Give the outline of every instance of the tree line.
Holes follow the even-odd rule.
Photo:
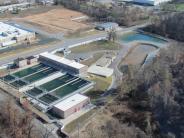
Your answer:
[[[151,20],[151,25],[148,26],[143,29],[144,30],[153,33],[161,35],[165,37],[180,41],[184,41],[184,12],[178,12],[180,13],[176,13],[162,14],[155,17]]]
[[[49,130],[45,128],[39,128],[36,123],[35,120],[35,116],[31,113],[32,112],[27,110],[25,111],[23,110],[15,104],[16,102],[15,100],[11,98],[7,98],[6,100],[0,102],[0,138],[51,138],[52,136],[52,130]]]
[[[135,137],[145,137],[168,138],[180,138],[184,137],[184,123],[183,118],[184,104],[183,100],[184,96],[184,84],[182,83],[184,79],[184,50],[183,46],[176,46],[179,44],[175,44],[167,50],[161,50],[159,57],[156,58],[152,65],[146,66],[143,70],[139,71],[135,70],[130,70],[125,78],[122,83],[122,86],[119,91],[119,95],[115,103],[108,108],[113,112],[113,116],[122,124],[128,124],[128,126],[133,126],[138,129]]]
[[[98,4],[98,5],[91,3],[93,4],[87,4],[87,0],[55,0],[55,4],[58,5],[62,5],[67,8],[79,11],[84,13],[88,15],[92,18],[97,21],[110,22],[116,22],[120,25],[122,25],[131,26],[147,20],[152,13],[152,12],[148,10],[142,9],[136,6],[129,6],[125,5],[123,6],[119,6],[113,5],[112,7],[108,7],[104,5]]]
[[[130,67],[127,73],[124,77],[120,86],[115,91],[117,94],[116,99],[112,103],[108,104],[101,114],[108,114],[112,116],[112,119],[108,120],[104,123],[101,126],[97,127],[94,121],[84,130],[88,133],[88,138],[154,138],[184,138],[184,121],[183,117],[184,107],[184,82],[183,84],[184,76],[184,49],[183,45],[177,46],[181,44],[174,44],[168,49],[162,50],[152,64],[148,65],[141,69]]]

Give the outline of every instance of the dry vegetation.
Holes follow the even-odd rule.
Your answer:
[[[166,15],[160,15],[154,18],[153,17],[152,23],[151,25],[145,28],[144,29],[144,30],[149,32],[158,34],[163,36],[166,37],[177,40],[178,41],[184,41],[184,12],[180,12],[178,13],[170,13]]]
[[[60,7],[60,10],[59,8],[55,9],[53,9],[49,11],[43,13],[32,15],[26,16],[28,17],[20,18],[19,21],[23,21],[27,23],[29,23],[33,25],[37,25],[50,32],[60,32],[58,31],[65,32],[73,32],[78,30],[81,29],[89,28],[90,26],[85,22],[78,20],[74,20],[77,18],[87,16],[83,14],[82,13],[67,9]]]
[[[144,9],[138,8],[140,7],[127,6],[125,5],[121,7],[115,5],[109,8],[103,5],[94,5],[96,4],[89,5],[85,3],[89,0],[69,0],[71,1],[65,0],[57,0],[55,1],[57,5],[61,4],[67,8],[77,10],[82,12],[88,15],[94,19],[98,21],[102,21],[106,22],[109,21],[116,22],[121,25],[125,25],[130,26],[137,24],[144,21],[148,19],[151,12]],[[91,2],[93,2],[92,0]]]
[[[111,103],[107,105],[103,112],[98,113],[90,122],[85,128],[81,130],[80,136],[87,138],[103,138],[101,137],[110,138],[151,138],[149,137],[158,138],[173,138],[175,137],[180,138],[184,136],[183,133],[184,132],[183,127],[183,113],[184,107],[183,100],[184,84],[182,83],[184,78],[184,48],[174,45],[167,50],[162,50],[159,57],[153,61],[153,64],[146,67],[142,70],[133,69],[129,70],[129,72],[124,78],[120,87],[115,91],[119,93],[118,94],[116,99]]]
[[[17,105],[15,100],[11,98],[6,98],[8,99],[3,99],[3,101],[0,101],[0,138],[48,138],[52,137],[52,134],[50,130],[44,128],[44,129],[39,128],[39,126],[37,126],[35,119],[35,117],[30,111],[26,110],[26,112],[23,110]],[[1,91],[0,91],[1,93],[3,92]]]
[[[148,53],[149,54],[151,52],[155,51],[156,49],[156,48],[148,44],[149,45],[141,44],[136,46],[131,50],[131,51],[125,58],[124,60],[123,58],[122,65],[141,65],[146,57]]]

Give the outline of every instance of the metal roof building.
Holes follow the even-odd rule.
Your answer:
[[[34,32],[30,32],[16,27],[2,22],[0,22],[0,46],[5,46],[9,45],[14,44],[21,41],[27,40],[31,39],[30,40],[33,38],[35,38],[35,34]]]
[[[80,94],[76,94],[62,101],[55,105],[54,106],[53,111],[59,115],[60,117],[65,118],[78,111],[90,103],[90,99],[86,96]]]
[[[50,64],[49,65],[54,67],[60,70],[65,70],[70,73],[72,74],[76,74],[83,75],[87,74],[87,72],[88,66],[81,64],[72,60],[71,60],[61,57],[51,54],[47,52],[40,54],[39,59],[42,62],[46,64]]]

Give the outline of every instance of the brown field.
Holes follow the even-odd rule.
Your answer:
[[[124,64],[132,65],[136,65],[141,64],[144,60],[147,54],[154,51],[155,49],[156,51],[156,48],[148,45],[139,45],[141,46],[136,46],[122,62],[122,66]]]
[[[79,17],[87,16],[82,13],[71,10],[65,9],[66,8],[62,8],[60,9],[53,9],[47,12],[33,15],[31,15],[20,19],[23,21],[32,25],[37,25],[37,26],[42,28],[49,32],[65,32],[63,33],[69,32],[73,32],[78,30],[81,29],[89,28],[91,26],[83,21],[79,20],[72,20]]]

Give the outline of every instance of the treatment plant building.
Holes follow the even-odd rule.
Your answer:
[[[53,111],[58,115],[63,118],[65,118],[80,110],[90,103],[90,101],[89,97],[86,96],[81,94],[76,94],[62,101],[55,105],[54,106]]]
[[[47,64],[54,67],[55,68],[59,69],[57,70],[61,70],[61,69],[66,71],[72,74],[77,74],[81,76],[82,76],[87,74],[88,66],[81,64],[72,60],[66,59],[67,58],[62,58],[58,56],[51,54],[47,52],[40,54],[39,59],[42,63]]]

